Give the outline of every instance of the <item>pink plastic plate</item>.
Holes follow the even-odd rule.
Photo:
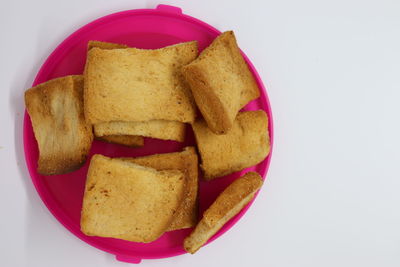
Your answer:
[[[195,145],[192,131],[188,129],[187,137],[185,143],[180,143],[146,138],[144,148],[130,148],[97,141],[93,142],[89,158],[84,166],[78,170],[69,174],[52,176],[43,176],[37,173],[38,148],[34,136],[30,119],[25,111],[24,128],[24,147],[27,166],[33,183],[42,200],[57,220],[75,235],[85,242],[97,248],[115,255],[118,260],[133,263],[138,263],[143,259],[154,259],[175,256],[185,253],[182,247],[183,239],[190,233],[191,229],[179,230],[166,233],[156,241],[148,244],[137,243],[109,238],[91,237],[84,235],[80,230],[80,214],[87,171],[91,156],[98,153],[113,157],[130,156],[134,157],[160,153],[179,151],[186,145]],[[59,45],[47,59],[36,76],[33,86],[54,78],[74,74],[82,74],[86,56],[86,48],[88,40],[95,40],[127,44],[133,47],[153,49],[182,42],[194,40],[198,40],[200,50],[204,49],[220,32],[211,26],[194,18],[183,14],[179,8],[160,4],[156,9],[145,9],[124,11],[106,16],[89,23],[72,34]],[[265,178],[271,158],[271,153],[267,159],[255,166],[234,174],[209,182],[200,181],[199,194],[200,215],[212,203],[220,192],[236,178],[249,171],[256,171]],[[263,83],[249,60],[245,57],[247,62],[261,89],[261,97],[245,106],[245,110],[264,109],[269,116],[269,125],[271,145],[273,141],[273,133],[272,116],[268,99]],[[224,226],[209,242],[213,241],[233,226],[249,208],[250,204]]]

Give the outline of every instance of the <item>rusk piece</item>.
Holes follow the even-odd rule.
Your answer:
[[[166,140],[173,140],[183,142],[185,135],[185,124],[177,121],[157,120],[150,120],[141,122],[137,121],[133,122],[123,121],[116,121],[101,123],[94,125],[95,137],[103,137],[106,135],[120,135],[125,137],[107,137],[102,139],[107,139],[112,142],[127,145],[132,143],[135,147],[140,137],[133,137],[129,138],[130,135],[135,136],[142,136]],[[128,48],[128,46],[120,44],[96,41],[88,41],[88,50],[89,50],[95,47],[105,49],[111,49]]]
[[[25,101],[26,107],[31,119],[35,137],[37,141],[39,150],[38,170],[39,174],[48,175],[62,174],[78,169],[85,161],[93,140],[92,126],[85,121],[83,107],[83,77],[79,75],[67,76],[51,80],[29,89],[25,93]]]
[[[85,118],[92,124],[114,121],[132,121],[167,120],[183,122],[193,122],[196,114],[195,104],[189,88],[185,83],[181,73],[181,67],[195,59],[198,52],[196,41],[174,45],[154,50],[149,50],[132,48],[118,49],[102,49],[95,47],[89,50],[85,70],[85,89],[84,93],[85,109]]]
[[[223,33],[214,40],[209,47],[204,50],[197,59],[182,69],[184,76],[189,84],[194,97],[195,101],[205,120],[212,131],[217,134],[223,134],[228,132],[231,128],[238,111],[250,101],[259,97],[259,89],[255,80],[240,52],[233,32],[229,31]]]
[[[195,226],[197,222],[198,202],[198,157],[194,147],[186,147],[182,152],[178,152],[152,155],[143,157],[133,158],[121,158],[121,159],[147,167],[153,168],[157,170],[178,170],[185,174],[186,182],[185,195],[181,206],[175,214],[172,222],[167,231],[188,228]]]
[[[96,135],[96,139],[107,142],[112,143],[123,145],[131,147],[140,147],[144,145],[144,139],[142,136],[128,135],[105,135],[100,137]]]
[[[191,234],[184,240],[184,249],[188,252],[193,254],[203,245],[228,221],[242,210],[244,206],[252,200],[257,190],[259,190],[263,183],[263,181],[258,173],[253,172],[249,172],[233,182],[220,194],[212,205],[204,212],[203,217]]]
[[[152,168],[148,168],[129,162],[118,159],[113,159],[99,155],[94,155],[91,161],[86,182],[81,218],[81,231],[87,235],[118,238],[130,241],[147,243],[155,240],[162,235],[169,226],[177,209],[181,206],[185,184],[185,178],[181,171],[175,170],[156,171]]]
[[[201,157],[201,167],[204,172],[204,178],[208,180],[235,172],[257,164],[266,158],[270,150],[270,143],[268,129],[268,121],[267,114],[262,110],[252,111],[239,112],[234,122],[231,130],[226,135],[218,135],[212,132],[204,120],[199,120],[192,125]]]

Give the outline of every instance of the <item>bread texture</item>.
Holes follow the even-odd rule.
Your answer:
[[[232,31],[227,31],[218,36],[200,55],[197,59],[182,68],[184,76],[189,84],[196,103],[210,129],[217,134],[223,134],[228,132],[231,128],[238,111],[250,101],[259,97],[259,88],[254,78],[241,54],[240,50],[237,45],[236,39]]]
[[[193,98],[190,91],[181,74],[181,67],[189,63],[198,56],[197,41],[174,45],[154,50],[132,48],[118,49],[103,49],[96,47],[89,49],[85,69],[85,88],[84,92],[85,110],[85,119],[92,124],[114,121],[133,121],[166,120],[185,122],[193,122],[196,115],[196,110]]]
[[[27,110],[31,119],[34,133],[39,148],[38,173],[45,175],[51,175],[62,174],[76,170],[84,163],[89,152],[93,139],[92,126],[85,121],[83,107],[83,77],[79,75],[67,76],[51,80],[29,89],[25,92],[25,102]]]
[[[101,123],[94,125],[94,130],[95,136],[116,135],[125,135],[142,136],[166,140],[173,140],[183,142],[185,137],[186,124],[181,122],[176,121],[158,120],[149,120],[151,121],[129,122],[118,121]]]
[[[185,135],[185,124],[177,121],[157,120],[152,120],[148,121],[114,121],[101,123],[94,125],[95,137],[103,137],[106,135],[116,136],[117,135],[125,137],[108,137],[102,139],[112,139],[112,142],[126,145],[131,143],[135,146],[140,137],[128,137],[131,136],[142,136],[166,140],[173,140],[183,142]],[[121,44],[112,43],[97,41],[88,41],[88,51],[95,47],[103,49],[111,49],[128,48],[128,46]]]
[[[110,143],[113,143],[127,146],[132,147],[140,147],[144,145],[144,139],[142,136],[128,135],[105,135],[100,137],[96,136],[96,139]]]
[[[143,166],[153,168],[160,171],[163,170],[179,170],[185,175],[186,183],[184,196],[182,204],[175,214],[173,220],[166,231],[188,228],[195,226],[197,222],[198,204],[198,157],[194,147],[186,147],[182,152],[178,152],[152,155],[143,157],[133,158],[120,158],[122,159]]]
[[[217,231],[223,227],[223,225],[236,215],[253,199],[256,192],[261,188],[263,181],[258,173],[250,172],[244,175],[233,182],[220,194],[212,205],[204,212],[203,217],[196,227],[189,236],[184,239],[184,249],[188,252],[193,254],[213,236]]]
[[[266,158],[270,150],[270,142],[268,128],[268,121],[267,114],[261,110],[256,111],[251,111],[239,112],[230,131],[224,135],[218,135],[212,132],[204,120],[199,120],[192,125],[202,162],[201,167],[204,172],[204,178],[208,180],[235,172],[257,164]]]
[[[154,241],[162,235],[170,224],[176,211],[181,204],[185,185],[185,180],[182,172],[175,170],[158,171],[152,168],[148,168],[129,162],[118,159],[113,159],[99,155],[94,155],[90,164],[85,189],[81,218],[81,229],[86,235],[117,238],[130,241],[146,243]]]
[[[127,45],[114,43],[100,41],[90,40],[88,43],[88,51],[95,47],[97,48],[106,49],[115,49],[124,48],[128,48],[128,46]]]

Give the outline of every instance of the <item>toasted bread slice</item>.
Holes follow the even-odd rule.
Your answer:
[[[266,113],[261,110],[256,111],[250,111],[240,112],[234,122],[231,130],[226,135],[218,135],[213,133],[203,119],[192,124],[202,162],[201,167],[204,172],[204,178],[208,180],[235,172],[254,165],[264,160],[269,153],[270,149],[270,143],[268,129],[268,119]]]
[[[85,109],[85,118],[92,124],[114,121],[133,121],[166,120],[185,122],[194,122],[196,111],[194,101],[190,91],[181,74],[181,67],[195,59],[198,52],[196,41],[174,45],[154,50],[149,50],[132,48],[118,49],[102,49],[95,47],[89,50],[85,70],[85,89],[84,93]]]
[[[189,84],[197,105],[209,127],[215,134],[223,134],[229,131],[238,112],[242,108],[250,101],[259,97],[259,89],[255,80],[240,52],[233,32],[229,31],[223,33],[214,40],[211,45],[204,50],[197,59],[182,69],[184,76]]]
[[[75,75],[54,79],[46,82],[29,89],[25,93],[25,101],[26,107],[31,119],[34,133],[39,149],[38,172],[44,175],[53,175],[66,173],[78,169],[85,161],[93,140],[92,126],[85,121],[83,110],[83,77],[79,75]]]
[[[169,226],[177,209],[181,205],[185,186],[185,178],[181,171],[175,170],[156,171],[152,168],[148,168],[129,162],[118,159],[113,159],[99,155],[94,155],[91,161],[86,182],[81,218],[81,229],[86,235],[117,238],[130,241],[147,243],[155,240],[161,236]]]
[[[120,158],[130,162],[144,166],[153,168],[157,170],[180,170],[186,176],[186,185],[185,196],[181,207],[177,211],[174,216],[174,218],[167,230],[168,231],[193,227],[197,223],[198,201],[198,158],[194,147],[187,147],[181,152],[158,154],[135,158]]]
[[[105,135],[100,137],[96,136],[96,139],[107,142],[112,143],[119,144],[131,147],[140,147],[144,145],[144,139],[142,136],[128,135]]]
[[[223,227],[223,225],[240,212],[244,207],[247,204],[252,200],[257,190],[259,190],[263,183],[263,181],[258,173],[253,172],[249,172],[233,182],[220,194],[212,205],[204,212],[203,217],[196,227],[189,236],[184,239],[184,249],[188,252],[193,254],[213,236],[217,231]]]
[[[123,135],[125,137],[112,137],[112,142],[123,144],[133,144],[135,147],[140,137],[134,137],[130,138],[127,136],[142,136],[166,140],[173,140],[183,142],[185,135],[185,124],[177,121],[158,120],[142,121],[137,121],[133,122],[117,121],[101,123],[94,125],[95,137],[101,137],[106,135],[119,136]],[[88,41],[88,50],[89,50],[95,47],[105,49],[111,49],[128,48],[128,46],[120,44],[95,41]],[[106,140],[111,138],[102,138]]]
[[[151,121],[135,122],[125,122],[119,121],[100,123],[94,125],[94,130],[95,136],[114,135],[133,135],[149,137],[166,140],[173,140],[183,142],[185,137],[186,124],[181,122],[174,121],[160,120],[149,120]]]

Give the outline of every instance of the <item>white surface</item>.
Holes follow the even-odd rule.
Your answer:
[[[174,1],[184,12],[207,22],[221,30],[235,29],[240,45],[255,65],[268,88],[274,114],[276,139],[272,162],[267,181],[254,205],[239,223],[225,235],[193,256],[187,255],[168,259],[143,261],[142,266],[269,266],[277,267],[312,266],[400,266],[400,153],[400,77],[400,1],[362,1],[348,0],[326,1],[202,1]],[[60,225],[45,208],[35,191],[26,171],[22,149],[23,92],[32,82],[39,67],[55,46],[77,28],[100,16],[121,10],[156,6],[156,1],[113,0],[89,1],[74,0],[62,1],[41,0],[31,1],[3,0],[0,9],[0,31],[1,35],[0,64],[1,111],[0,154],[1,171],[0,186],[0,266],[125,266],[109,255],[91,247],[77,239]]]

